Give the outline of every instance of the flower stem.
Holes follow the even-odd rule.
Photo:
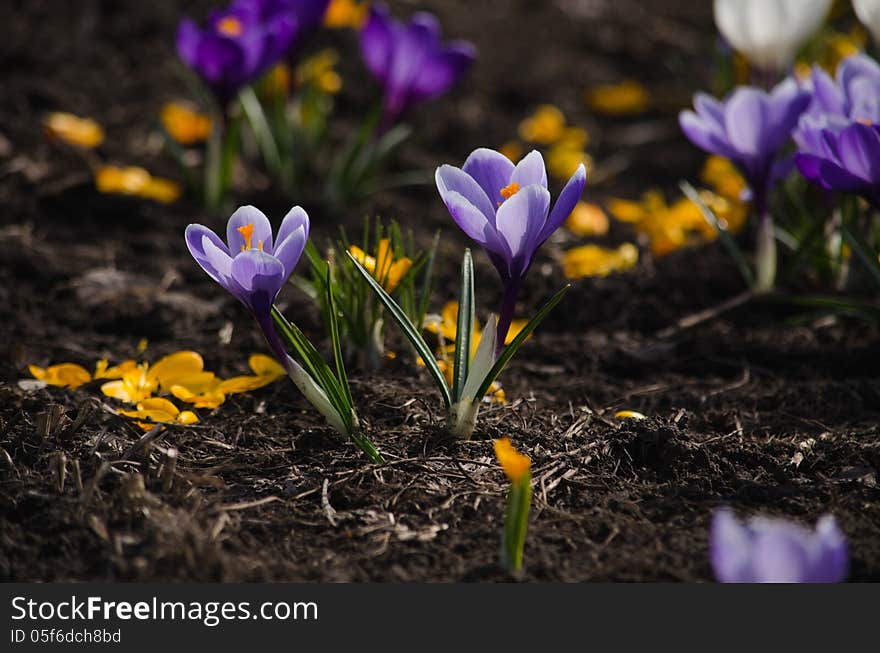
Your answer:
[[[756,270],[754,292],[760,294],[772,291],[774,287],[777,267],[777,250],[774,229],[774,223],[770,211],[764,210],[760,215],[758,227],[756,247]]]
[[[504,347],[505,343],[512,321],[519,292],[521,283],[520,279],[515,279],[507,282],[504,289],[498,323],[497,329],[496,352],[496,357],[500,354]]]

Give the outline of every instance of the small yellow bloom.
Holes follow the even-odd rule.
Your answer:
[[[609,227],[609,221],[607,216],[603,209],[597,205],[588,203],[583,201],[579,201],[571,214],[564,223],[565,228],[577,235],[582,236],[602,236],[608,233]]]
[[[552,105],[546,104],[538,107],[534,114],[520,122],[518,130],[520,139],[527,142],[548,145],[555,143],[562,137],[566,126],[566,119],[560,110]]]
[[[330,29],[343,29],[347,28],[358,30],[362,27],[365,21],[369,7],[369,2],[365,1],[359,2],[355,0],[331,0],[323,19],[324,26]]]
[[[646,419],[645,415],[639,412],[630,410],[620,410],[622,411],[617,411],[614,415],[615,418],[620,419],[634,419],[639,420]]]
[[[92,377],[86,369],[79,365],[71,363],[63,363],[43,368],[33,365],[29,365],[28,368],[33,377],[44,382],[48,385],[73,389],[77,388],[91,381]]]
[[[566,180],[572,176],[582,163],[586,169],[588,175],[593,167],[593,159],[589,154],[580,149],[570,147],[566,142],[561,142],[551,148],[547,155],[547,169],[551,176]]]
[[[342,89],[342,79],[335,69],[339,61],[339,55],[337,51],[332,49],[325,49],[305,60],[296,70],[297,85],[311,84],[321,91],[326,94],[336,94]]]
[[[92,119],[82,118],[69,113],[57,112],[48,115],[44,121],[44,129],[47,136],[74,146],[87,149],[92,149],[98,146],[103,142],[105,137],[104,132],[100,125]]]
[[[516,164],[521,159],[524,151],[523,145],[518,141],[513,140],[505,142],[499,149],[499,152]]]
[[[167,179],[154,177],[147,171],[140,167],[128,167],[102,166],[95,172],[95,184],[98,191],[105,194],[117,194],[130,195],[165,203],[170,203],[178,199],[182,191],[181,187],[177,183]]]
[[[181,411],[171,402],[163,398],[151,398],[138,402],[136,410],[130,411],[118,411],[123,415],[138,420],[138,426],[147,431],[153,428],[157,423],[176,424],[192,424],[198,422],[198,418],[196,414],[190,411]]]
[[[563,259],[563,271],[567,278],[576,279],[589,276],[604,276],[632,268],[638,262],[638,249],[630,243],[625,243],[616,249],[608,249],[592,244],[577,247],[565,252]]]
[[[205,141],[210,137],[213,127],[213,122],[210,116],[193,110],[187,106],[179,103],[170,102],[163,106],[160,113],[160,119],[164,129],[175,141],[183,145],[191,145]]]
[[[650,102],[650,95],[643,85],[634,80],[626,80],[619,83],[596,86],[586,92],[587,104],[596,112],[607,115],[631,115],[645,112]]]
[[[530,470],[531,461],[528,456],[522,454],[514,448],[507,436],[499,439],[494,440],[494,451],[499,464],[511,483],[515,484],[529,478],[528,477]]]
[[[378,281],[389,294],[395,290],[412,267],[412,260],[405,256],[393,261],[393,252],[391,248],[390,239],[385,238],[380,240],[376,257],[372,257],[356,246],[350,246],[350,252],[367,271]]]

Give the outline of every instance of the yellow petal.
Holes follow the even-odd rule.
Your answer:
[[[256,353],[249,356],[248,364],[251,370],[258,376],[269,376],[275,378],[286,375],[286,373],[282,365],[279,364],[275,358],[262,354]]]
[[[210,116],[199,112],[183,104],[171,102],[164,105],[160,112],[160,119],[164,129],[172,139],[183,145],[191,145],[205,141],[210,137],[213,127],[213,122]]]
[[[159,397],[152,397],[137,403],[138,410],[159,411],[167,413],[177,417],[179,410],[172,402],[167,399]]]
[[[355,245],[351,245],[349,250],[352,255],[371,275],[375,275],[376,265],[376,259],[368,255],[361,249]]]
[[[77,388],[91,381],[92,377],[86,369],[79,365],[71,363],[64,363],[56,365],[50,366],[44,369],[33,365],[29,365],[29,371],[35,378],[43,381],[48,385],[73,389]]]
[[[182,188],[178,183],[168,179],[157,177],[152,177],[140,193],[140,196],[149,199],[165,204],[173,203],[179,199],[182,193]]]
[[[508,333],[505,339],[505,345],[510,344],[517,336],[527,324],[529,320],[523,319],[513,319],[511,322]]]
[[[204,363],[201,355],[193,351],[178,351],[162,358],[150,367],[147,374],[149,379],[156,380],[162,388],[169,388],[173,385],[183,385],[182,380],[193,377],[203,372]]]
[[[324,26],[330,29],[342,29],[347,28],[358,30],[362,27],[366,19],[369,3],[368,1],[359,2],[352,0],[331,0],[331,1],[324,15],[323,22]]]
[[[564,143],[551,147],[551,149],[547,155],[547,170],[550,175],[562,179],[567,179],[575,173],[580,165],[584,165],[588,174],[593,169],[593,159],[589,154],[577,148],[572,148]]]
[[[581,201],[579,201],[576,205],[573,211],[564,224],[565,227],[574,234],[582,236],[601,236],[607,234],[609,227],[609,223],[608,218],[602,208],[596,205]]]
[[[137,368],[137,362],[131,359],[124,361],[118,365],[109,367],[107,359],[101,359],[96,365],[94,376],[95,379],[121,379],[127,373]]]
[[[639,412],[630,410],[622,410],[615,413],[614,417],[618,419],[638,419],[636,420],[646,419],[645,415]]]
[[[538,107],[533,115],[523,120],[519,126],[519,135],[522,140],[533,143],[548,145],[556,142],[562,137],[566,123],[565,117],[557,107],[547,104]]]
[[[48,115],[44,122],[44,128],[47,135],[51,138],[59,140],[74,146],[89,149],[99,146],[104,141],[104,132],[98,123],[91,119],[79,117],[69,113],[58,112]]]
[[[170,390],[173,396],[184,402],[192,404],[197,408],[215,409],[224,403],[226,398],[224,393],[218,389],[214,389],[201,393],[195,393],[183,386],[175,385]]]
[[[274,382],[278,377],[262,375],[254,376],[238,376],[223,380],[218,387],[218,391],[227,395],[248,392],[261,388]]]
[[[586,98],[588,105],[596,112],[608,115],[624,115],[641,113],[647,109],[650,101],[650,96],[648,92],[639,82],[632,80],[626,80],[619,83],[595,86],[587,91]]]
[[[188,411],[182,411],[178,414],[176,422],[186,425],[196,423],[199,421],[197,416],[194,412],[186,410]]]
[[[608,203],[608,210],[617,220],[628,223],[637,223],[643,220],[647,214],[645,209],[641,203],[629,200],[619,199],[611,199]]]
[[[740,201],[747,187],[745,180],[734,165],[728,159],[715,155],[707,157],[700,174],[700,179],[713,187],[716,193],[729,200]]]
[[[563,270],[567,278],[574,279],[590,276],[604,276],[631,268],[635,265],[638,259],[638,249],[630,243],[625,243],[616,249],[608,249],[591,244],[575,248],[566,252],[563,259]]]
[[[529,458],[516,450],[513,446],[508,437],[494,440],[494,452],[499,463],[511,483],[516,483],[524,479],[529,472],[531,462]]]
[[[508,141],[499,148],[499,152],[515,163],[523,156],[523,147],[521,143],[517,141]]]
[[[182,192],[180,186],[175,182],[165,179],[151,176],[149,172],[142,168],[133,166],[121,168],[114,166],[101,166],[95,172],[95,184],[98,191],[105,194],[119,194],[136,196],[164,203],[168,203],[177,199]]]

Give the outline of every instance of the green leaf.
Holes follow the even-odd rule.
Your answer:
[[[553,295],[537,312],[504,350],[483,381],[473,400],[477,403],[485,396],[491,385],[497,378],[516,353],[519,348],[571,288],[571,284],[567,284]]]
[[[704,218],[716,231],[722,244],[734,260],[738,267],[741,275],[749,288],[754,286],[754,275],[744,255],[736,243],[734,239],[724,227],[711,209],[703,202],[695,188],[686,181],[681,181],[680,187],[685,195],[699,208]]]
[[[252,87],[246,87],[239,92],[239,100],[245,115],[253,131],[262,154],[268,171],[274,176],[279,176],[282,169],[281,155],[263,108]]]
[[[512,484],[508,495],[504,531],[503,554],[504,554],[503,565],[509,573],[517,574],[522,570],[523,553],[532,494],[531,481],[531,474],[527,471],[523,478]]]
[[[345,252],[351,260],[398,325],[417,353],[422,359],[440,391],[447,409],[452,403],[450,392],[442,372],[439,368],[432,352],[417,329],[411,322],[399,305],[395,302],[367,270],[365,270],[350,252]]]
[[[463,258],[461,272],[460,299],[458,312],[454,358],[452,395],[454,403],[458,401],[465,386],[470,365],[471,345],[475,311],[474,302],[474,277],[472,256],[470,250],[466,249]]]
[[[866,243],[846,225],[842,225],[842,232],[844,239],[848,244],[867,270],[871,273],[876,282],[880,285],[880,263],[876,253],[872,253],[870,246]]]
[[[335,303],[333,299],[333,289],[330,266],[328,263],[326,273],[326,291],[327,313],[336,370],[336,377],[340,387],[349,405],[353,406],[354,402],[352,397],[343,359],[342,352],[338,320]]]

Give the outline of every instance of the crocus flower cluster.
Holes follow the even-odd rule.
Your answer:
[[[422,12],[416,14],[405,24],[393,18],[384,4],[378,3],[371,6],[368,19],[360,33],[360,44],[363,58],[368,70],[384,87],[383,109],[385,127],[391,124],[410,106],[431,99],[448,91],[469,68],[476,57],[476,50],[472,44],[462,41],[442,42],[440,26],[435,16]]]
[[[287,54],[299,38],[320,25],[328,0],[236,0],[231,5],[210,15],[205,26],[200,28],[192,19],[184,19],[178,28],[177,48],[180,58],[203,79],[224,108],[240,89],[254,81]]]
[[[795,134],[799,150],[796,159],[797,167],[805,178],[827,190],[858,194],[876,206],[880,206],[880,65],[866,55],[857,55],[842,61],[834,81],[818,66],[814,68],[812,77],[813,99],[811,106],[801,119]]]
[[[844,536],[831,515],[820,518],[813,531],[789,520],[755,517],[745,523],[739,521],[728,508],[716,512],[713,518],[710,536],[710,559],[716,578],[724,583],[835,583],[845,579],[848,567],[848,547]]]
[[[504,292],[498,325],[497,344],[502,347],[509,329],[520,287],[538,249],[568,218],[581,196],[586,180],[586,170],[581,164],[566,184],[552,208],[545,166],[541,154],[534,150],[515,165],[504,154],[481,147],[472,153],[461,168],[445,165],[438,168],[435,175],[438,190],[449,212],[460,228],[484,249],[501,277]]]

